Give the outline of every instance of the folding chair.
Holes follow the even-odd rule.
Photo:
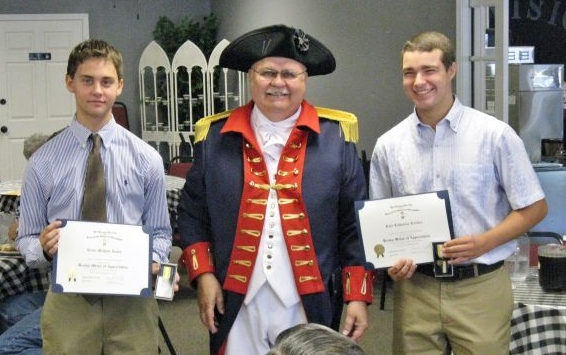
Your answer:
[[[170,354],[172,355],[176,355],[177,354],[168,334],[166,329],[162,321],[161,317],[159,317],[158,320],[158,325],[165,342],[166,345]],[[159,349],[159,353],[161,353],[161,349]]]
[[[364,173],[364,176],[366,180],[367,187],[369,188],[369,184],[370,166],[371,162],[367,157],[367,155],[366,150],[362,150],[361,153],[361,158],[360,158],[362,165]]]
[[[387,273],[387,269],[380,270],[375,270],[374,274],[377,279],[381,279],[380,302],[380,310],[384,310],[385,306],[386,294],[388,283],[389,276]],[[369,179],[371,163],[371,159],[368,159],[366,150],[362,150],[361,153],[361,158],[360,158],[364,172],[364,176],[366,180],[366,186],[369,194]]]
[[[192,152],[193,147],[190,141],[186,141],[182,133],[179,134],[181,141],[179,145],[179,155],[176,156],[170,159],[169,163],[166,164],[166,173],[169,175],[177,176],[185,179],[188,171],[192,166],[193,159]]]
[[[112,109],[112,112],[117,123],[119,124],[128,130],[130,130],[130,128],[127,109],[125,104],[121,102],[115,102]]]
[[[191,141],[186,141],[182,133],[179,133],[179,138],[180,136],[181,141],[179,145],[179,155],[171,160],[172,162],[176,157],[178,161],[183,163],[190,162],[193,160],[193,147]]]
[[[167,175],[178,176],[176,177],[186,178],[188,172],[194,163],[190,162],[182,162],[179,157],[174,157],[168,165],[167,171]]]

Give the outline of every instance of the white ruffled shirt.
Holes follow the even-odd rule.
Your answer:
[[[277,191],[270,189],[265,217],[257,258],[244,303],[249,304],[263,284],[267,282],[277,295],[286,308],[292,306],[301,301],[296,287],[288,287],[294,284],[294,278],[289,256],[286,247],[281,222],[279,208],[277,201]],[[271,184],[275,183],[277,169],[281,153],[287,141],[291,131],[295,125],[301,112],[300,108],[294,115],[280,122],[272,122],[254,105],[251,116],[251,122],[256,138],[262,150],[267,167]]]

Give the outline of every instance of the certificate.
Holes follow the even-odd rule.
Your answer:
[[[54,259],[52,277],[52,291],[58,293],[71,293],[120,295],[152,297],[151,284],[152,279],[151,270],[151,260],[152,246],[150,234],[140,226],[80,221],[63,220],[57,252]]]
[[[375,268],[383,268],[392,266],[399,258],[412,258],[416,264],[433,262],[433,254],[432,243],[446,241],[453,237],[453,230],[448,191],[443,190],[435,192],[384,199],[355,202],[358,230],[362,236],[366,259],[373,264]]]

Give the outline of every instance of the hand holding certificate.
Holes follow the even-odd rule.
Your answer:
[[[60,232],[58,251],[55,256],[52,276],[53,292],[66,293],[105,294],[139,296],[149,297],[153,296],[151,289],[151,239],[141,226],[77,221],[63,221]]]
[[[377,200],[355,202],[359,230],[362,236],[367,261],[373,263],[375,268],[383,268],[392,266],[399,258],[412,258],[417,264],[433,262],[433,250],[431,246],[433,242],[443,242],[448,240],[454,235],[453,230],[448,192],[444,190],[435,192]]]

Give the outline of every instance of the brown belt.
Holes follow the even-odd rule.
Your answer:
[[[454,275],[446,277],[438,277],[437,279],[441,281],[458,281],[476,277],[496,270],[500,268],[504,264],[503,260],[490,265],[480,264],[454,265]],[[429,263],[430,264],[424,264],[418,265],[416,271],[420,273],[428,276],[435,277],[434,273],[433,264]]]

